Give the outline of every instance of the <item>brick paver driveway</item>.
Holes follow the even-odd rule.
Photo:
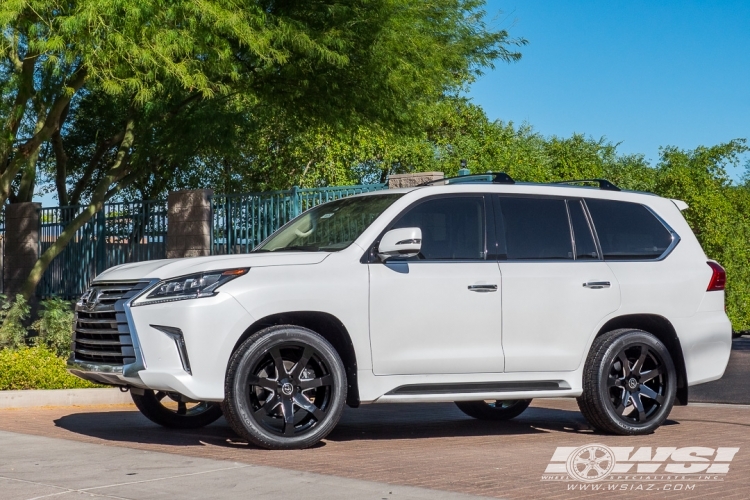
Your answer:
[[[223,419],[208,427],[197,431],[166,430],[152,424],[131,407],[90,407],[0,411],[0,430],[215,459],[305,471],[350,478],[502,498],[576,498],[584,496],[631,499],[634,495],[677,498],[703,498],[712,494],[722,498],[750,498],[750,406],[696,405],[675,408],[667,423],[652,436],[626,437],[603,435],[592,432],[578,411],[574,400],[538,400],[522,416],[511,422],[483,422],[467,418],[451,404],[369,405],[355,410],[347,409],[338,428],[322,443],[313,449],[298,451],[266,451],[250,447],[236,437]],[[660,482],[655,473],[652,480],[586,483],[565,481],[541,481],[557,447],[577,447],[595,442],[615,449],[650,447],[649,456],[659,447],[740,448],[728,466],[729,473]],[[697,450],[685,465],[702,464],[704,450]],[[652,464],[661,474],[665,465]],[[612,491],[604,487],[628,489]]]

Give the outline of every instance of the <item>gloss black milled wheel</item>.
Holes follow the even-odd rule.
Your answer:
[[[346,379],[343,365],[334,348],[317,333],[295,326],[277,326],[258,332],[242,344],[230,361],[226,382],[224,407],[228,422],[238,434],[254,444],[269,449],[285,449],[309,447],[324,438],[338,422],[346,396]]]
[[[676,391],[676,373],[672,359],[665,345],[651,334],[638,330],[617,330],[596,338],[584,370],[583,379],[584,394],[577,400],[582,412],[592,425],[601,430],[618,434],[644,434],[652,432],[665,421],[673,405]]]
[[[142,395],[131,392],[131,396],[137,408],[150,420],[160,425],[171,428],[190,429],[203,427],[217,420],[222,414],[220,404],[216,402],[194,401],[188,399],[177,393],[162,391],[144,390]]]
[[[532,400],[528,399],[526,400],[490,400],[457,402],[455,403],[462,412],[471,417],[483,420],[508,420],[519,416],[530,404]]]

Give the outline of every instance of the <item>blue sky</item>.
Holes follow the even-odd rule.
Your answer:
[[[585,1],[489,0],[486,9],[491,26],[508,30],[512,36],[527,38],[530,44],[521,49],[523,57],[517,64],[498,64],[473,84],[469,96],[484,108],[490,118],[529,124],[544,135],[568,136],[576,132],[621,143],[618,150],[623,153],[642,153],[653,162],[657,161],[659,146],[672,145],[684,148],[715,144],[735,138],[750,138],[750,1],[635,1],[613,0]]]

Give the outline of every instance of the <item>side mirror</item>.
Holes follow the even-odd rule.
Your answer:
[[[422,237],[421,229],[416,227],[404,228],[389,230],[382,238],[378,247],[378,255],[384,261],[393,257],[412,257],[418,255],[421,249]]]

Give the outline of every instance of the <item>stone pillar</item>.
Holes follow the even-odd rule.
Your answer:
[[[427,182],[443,179],[445,174],[442,172],[418,172],[420,173],[398,174],[390,175],[388,178],[388,189],[414,187]]]
[[[208,256],[211,252],[211,198],[214,190],[185,190],[168,193],[168,225],[167,229],[166,258],[180,258],[185,257]]]
[[[3,291],[9,298],[13,298],[20,290],[39,256],[39,210],[42,204],[31,202],[9,204],[5,206],[5,234],[3,268]]]

